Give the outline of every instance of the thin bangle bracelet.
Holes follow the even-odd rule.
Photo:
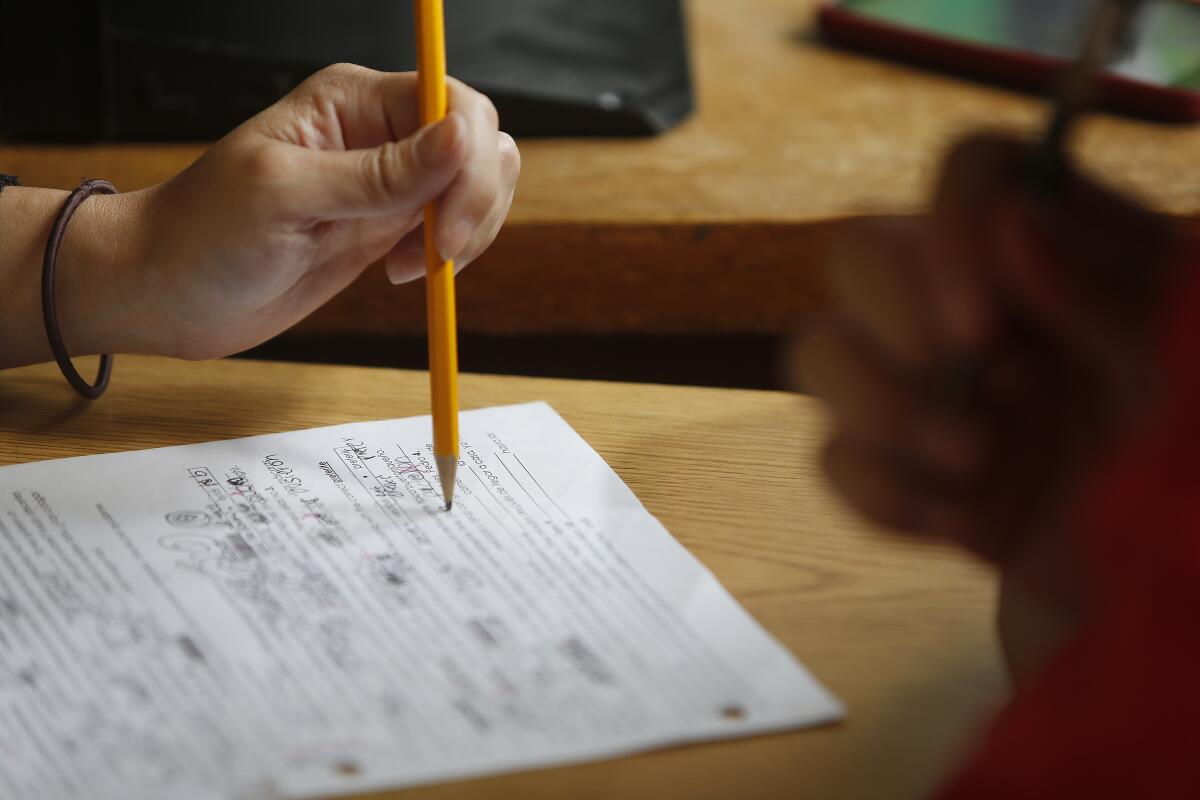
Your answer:
[[[118,190],[106,180],[92,179],[85,181],[69,195],[58,215],[50,232],[44,257],[42,279],[42,299],[43,315],[48,341],[57,363],[65,378],[78,393],[89,400],[94,400],[101,396],[107,388],[111,374],[113,359],[111,354],[102,354],[94,385],[88,384],[74,366],[60,332],[55,300],[55,277],[58,255],[67,225],[78,207],[93,193],[116,194]]]

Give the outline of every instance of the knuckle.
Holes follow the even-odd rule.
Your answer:
[[[392,198],[402,197],[407,189],[408,177],[413,172],[415,156],[406,142],[395,142],[364,152],[363,157],[362,177],[366,194],[373,202],[383,203]]]
[[[323,80],[335,83],[345,83],[363,78],[372,71],[367,68],[347,62],[340,62],[327,66],[316,74]]]
[[[299,90],[302,94],[314,95],[325,94],[344,90],[365,79],[375,71],[361,66],[346,62],[341,62],[324,67],[313,74],[300,85]]]
[[[240,168],[251,182],[257,184],[273,184],[286,174],[288,158],[281,147],[274,144],[266,144],[249,150],[243,158]]]
[[[394,146],[385,146],[364,152],[362,156],[361,173],[361,181],[364,194],[370,201],[374,203],[389,195],[394,184],[393,169],[389,166],[389,162],[403,157],[392,154]]]

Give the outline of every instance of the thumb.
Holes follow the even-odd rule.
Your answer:
[[[307,174],[304,184],[308,189],[305,205],[307,213],[327,219],[382,216],[399,213],[414,213],[441,194],[450,184],[465,160],[468,140],[466,120],[459,113],[451,112],[443,120],[425,127],[409,137],[373,148],[344,151],[312,151],[306,167]]]

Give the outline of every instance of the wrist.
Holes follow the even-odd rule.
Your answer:
[[[56,301],[61,332],[72,356],[105,353],[154,352],[154,334],[144,296],[147,247],[143,233],[144,208],[148,192],[142,191],[113,195],[92,195],[76,211],[67,228],[59,255],[56,279]]]
[[[71,356],[126,352],[154,352],[153,321],[163,315],[147,310],[145,274],[147,270],[144,211],[148,192],[138,192],[125,195],[89,197],[77,210],[68,225],[58,255],[55,296],[60,332]],[[65,191],[27,187],[10,187],[0,194],[0,282],[4,292],[4,313],[0,315],[0,368],[49,361],[53,358],[45,329],[42,308],[43,261],[50,231],[69,194]]]

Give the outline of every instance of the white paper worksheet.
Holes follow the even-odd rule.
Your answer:
[[[337,795],[596,758],[682,742],[741,735],[834,720],[841,707],[644,508],[612,470],[548,405],[538,403],[463,413],[462,456],[454,508],[442,511],[430,447],[429,418],[372,422],[187,446],[0,467],[0,799],[203,800]]]

